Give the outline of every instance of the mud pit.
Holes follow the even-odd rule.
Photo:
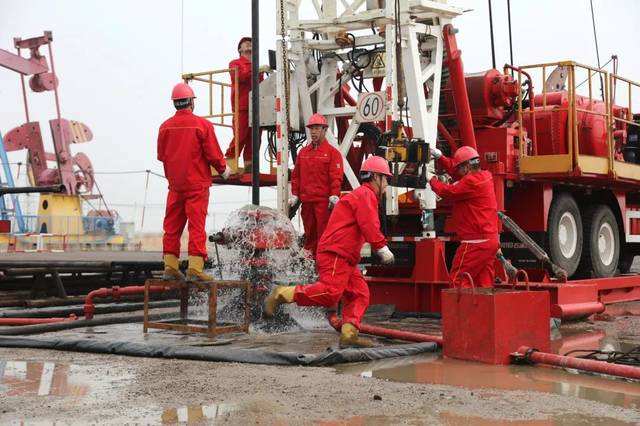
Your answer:
[[[622,425],[640,423],[640,384],[616,379],[586,375],[552,368],[519,366],[497,367],[445,359],[436,354],[338,366],[334,368],[284,367],[176,360],[152,359],[28,349],[0,349],[0,424],[7,424],[168,424],[320,424],[324,425],[395,424],[494,425],[528,424],[533,425],[574,425],[585,424]],[[639,344],[640,317],[632,315],[640,304],[627,304],[616,308],[592,321],[562,325],[561,333],[555,333],[554,350],[562,353],[579,348],[626,347]],[[316,320],[307,323],[313,330],[280,334],[255,333],[251,336],[231,336],[218,342],[246,347],[281,347],[306,353],[321,350],[336,342],[337,334]],[[114,336],[133,341],[170,341],[186,345],[213,344],[204,337],[155,332],[143,336],[140,324],[107,326],[44,334],[37,338],[56,336],[108,339]],[[437,330],[437,320],[386,320],[385,325],[430,332]]]

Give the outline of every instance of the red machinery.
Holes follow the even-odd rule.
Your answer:
[[[640,252],[640,160],[640,117],[632,114],[629,107],[615,105],[615,92],[608,89],[621,82],[636,87],[640,85],[602,71],[571,62],[566,62],[519,68],[506,65],[503,73],[495,69],[463,76],[461,57],[452,31],[445,31],[446,61],[449,79],[442,82],[438,147],[448,153],[463,145],[477,146],[483,167],[494,174],[499,209],[512,218],[546,251],[553,262],[568,272],[571,281],[550,275],[524,245],[508,232],[502,232],[502,251],[518,268],[525,269],[532,278],[532,288],[549,290],[552,315],[564,318],[584,317],[603,310],[603,304],[640,299],[640,276],[618,276],[628,272],[634,255]],[[374,265],[367,268],[367,278],[371,291],[371,303],[393,303],[399,311],[440,312],[440,291],[449,285],[448,268],[455,246],[455,236],[446,204],[440,203],[436,212],[436,239],[422,237],[419,204],[410,192],[400,198],[400,215],[386,220],[386,232],[395,251],[403,253],[404,262],[391,266]],[[556,67],[565,67],[569,76],[563,91],[540,84],[541,92],[535,92],[533,74],[544,76]],[[377,141],[365,131],[359,148],[353,148],[347,157],[355,171],[364,152],[373,152]],[[591,81],[583,87],[585,95],[578,94],[581,86],[576,83],[580,71],[584,71],[590,81],[603,75],[605,100],[594,98]],[[339,139],[343,138],[349,121],[338,119]],[[344,89],[336,104],[355,103]],[[507,282],[502,268],[498,267],[498,278]],[[380,132],[388,129],[380,122]]]

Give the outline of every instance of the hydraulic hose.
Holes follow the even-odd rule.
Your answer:
[[[517,360],[524,360],[536,364],[540,364],[551,365],[566,368],[571,368],[583,371],[597,373],[626,378],[640,380],[640,368],[627,365],[621,365],[597,360],[585,359],[542,352],[526,346],[521,346],[514,355]]]
[[[0,318],[0,325],[5,326],[17,326],[34,325],[54,323],[59,323],[63,322],[74,321],[77,319],[76,315],[72,314],[68,317],[35,318],[22,318],[18,317],[14,318]]]
[[[443,338],[439,336],[400,330],[385,328],[362,323],[358,329],[362,333],[380,337],[384,337],[412,342],[432,342],[442,346]],[[327,318],[330,324],[338,331],[340,331],[342,324],[342,320],[340,320],[335,312],[330,312]]]

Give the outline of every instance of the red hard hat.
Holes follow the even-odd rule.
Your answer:
[[[314,113],[310,118],[306,126],[308,128],[315,125],[320,125],[328,128],[328,124],[324,116],[318,113]]]
[[[392,176],[388,163],[384,158],[377,156],[372,156],[365,160],[361,167],[360,172],[367,172],[383,174],[390,177]]]
[[[240,47],[243,42],[248,41],[252,41],[252,38],[250,37],[242,37],[238,43],[237,48],[238,52],[240,49]]]
[[[463,163],[479,157],[478,152],[473,148],[469,146],[463,146],[456,150],[453,159],[454,167],[457,167]]]
[[[192,98],[196,97],[192,89],[188,84],[184,83],[179,83],[174,86],[172,93],[172,100]]]

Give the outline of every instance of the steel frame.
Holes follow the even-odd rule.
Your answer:
[[[297,84],[290,96],[298,96],[303,120],[307,120],[314,111],[326,116],[331,126],[326,138],[343,154],[346,179],[354,190],[359,186],[358,179],[345,157],[352,146],[360,124],[355,117],[356,108],[352,106],[336,107],[333,99],[344,83],[352,79],[352,70],[347,67],[340,68],[341,62],[335,57],[325,57],[329,53],[340,53],[346,49],[335,41],[337,32],[352,32],[354,36],[353,44],[358,47],[383,44],[386,57],[385,70],[386,117],[385,128],[390,131],[392,121],[401,119],[398,84],[399,74],[408,94],[407,115],[410,119],[414,137],[435,144],[437,133],[443,50],[443,27],[463,10],[439,2],[423,0],[400,0],[397,12],[394,2],[387,2],[385,8],[374,8],[363,0],[341,0],[339,9],[337,0],[279,0],[276,14],[283,17],[277,31],[282,38],[277,48],[277,97],[276,101],[277,121],[278,175],[277,208],[286,214],[288,209],[287,200],[289,196],[288,176],[289,156],[285,74],[291,64],[294,68],[291,74]],[[428,188],[415,191],[422,210],[435,210],[435,194]],[[389,187],[387,194],[387,215],[398,215],[400,188]],[[348,117],[351,121],[343,139],[339,141],[335,131],[337,117]],[[396,35],[396,11],[401,34],[400,52],[403,66],[400,71],[397,66],[395,45]],[[311,52],[317,51],[325,55],[320,73],[315,75],[311,72],[315,65]],[[313,10],[317,16],[313,19],[300,19],[300,10]],[[378,34],[362,34],[361,30],[375,28],[384,29],[384,38]],[[320,34],[318,40],[304,37],[312,33]],[[428,81],[428,97],[423,88]],[[285,65],[285,54],[289,63]]]
[[[251,283],[247,281],[217,280],[205,282],[189,282],[154,280],[146,280],[144,287],[144,307],[143,332],[147,333],[149,328],[178,331],[188,333],[203,333],[211,337],[215,337],[220,334],[235,332],[249,332],[252,291]],[[243,324],[219,326],[217,322],[217,293],[219,288],[239,288],[245,291],[245,301]],[[154,322],[149,320],[149,295],[151,286],[159,286],[169,290],[177,290],[179,294],[180,306],[180,319],[171,321],[158,321]],[[188,318],[189,289],[193,288],[197,291],[208,291],[208,321],[193,320]]]

